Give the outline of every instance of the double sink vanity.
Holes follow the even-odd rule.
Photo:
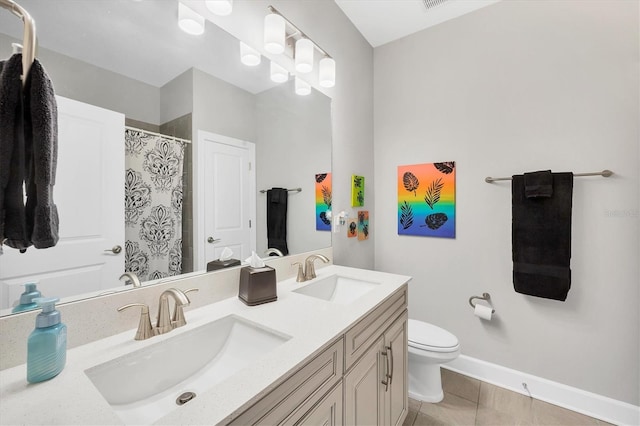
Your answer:
[[[407,413],[407,283],[410,277],[334,265],[318,267],[316,278],[300,283],[293,277],[277,282],[278,301],[249,307],[235,296],[193,308],[185,307],[186,324],[170,332],[134,341],[136,322],[131,322],[129,330],[69,349],[66,367],[57,378],[30,386],[25,380],[26,366],[22,364],[0,372],[1,409],[0,424],[391,424],[402,424]],[[201,292],[188,293],[191,300],[196,300]],[[157,315],[152,305],[151,319]]]

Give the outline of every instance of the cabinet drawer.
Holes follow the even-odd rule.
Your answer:
[[[379,337],[384,331],[407,307],[407,284],[404,284],[401,288],[388,298],[380,305],[347,331],[345,335],[345,371],[349,369],[357,359],[361,357],[367,350]]]
[[[230,425],[279,424],[300,406],[314,400],[319,400],[342,378],[344,343],[341,337],[329,347],[310,361],[252,406],[229,423]]]

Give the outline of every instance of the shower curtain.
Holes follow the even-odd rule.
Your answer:
[[[182,201],[183,197],[182,178],[184,151],[184,142],[141,130],[127,128],[125,135],[125,271],[135,273],[141,281],[153,280],[180,274],[182,269]]]

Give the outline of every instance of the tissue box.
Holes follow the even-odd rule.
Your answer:
[[[252,306],[277,300],[276,279],[275,269],[268,266],[257,268],[248,266],[241,268],[239,288],[239,293],[238,297],[247,305]]]
[[[208,272],[225,268],[240,265],[240,260],[238,259],[232,259],[222,260],[218,259],[207,263],[207,272]]]

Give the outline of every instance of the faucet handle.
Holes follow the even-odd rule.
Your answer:
[[[141,307],[141,314],[137,331],[134,340],[144,340],[153,336],[154,332],[151,324],[149,312],[149,308],[146,304],[136,303],[128,304],[117,308],[117,311],[120,312],[126,309],[134,307]]]
[[[291,266],[299,265],[298,266],[298,268],[296,281],[299,282],[304,282],[305,280],[305,276],[303,268],[303,264],[300,262],[296,262],[291,264]]]
[[[176,304],[174,313],[172,321],[174,328],[180,327],[186,325],[186,319],[184,315],[183,305]],[[192,288],[184,291],[183,292],[185,295],[190,292],[195,291],[199,291],[199,288]]]

